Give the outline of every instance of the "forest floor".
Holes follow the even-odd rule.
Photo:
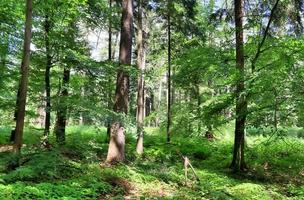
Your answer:
[[[246,157],[249,169],[245,174],[233,174],[229,169],[233,140],[231,129],[224,128],[217,134],[215,141],[210,141],[200,136],[183,137],[176,135],[172,138],[172,144],[165,144],[165,134],[157,129],[148,129],[145,138],[145,154],[141,157],[137,157],[134,150],[135,146],[135,136],[127,135],[126,159],[125,163],[109,167],[104,165],[108,145],[105,141],[106,129],[102,128],[78,126],[68,128],[67,141],[65,147],[58,147],[52,146],[48,149],[41,149],[39,141],[43,131],[27,127],[24,138],[26,145],[23,149],[23,153],[20,159],[21,166],[15,167],[12,153],[0,153],[0,199],[135,199],[233,199],[248,200],[257,199],[261,200],[274,199],[304,199],[304,140],[295,138],[269,138],[261,136],[252,136],[247,138],[247,146]],[[185,184],[183,160],[180,155],[188,156],[199,177],[200,181],[196,181],[194,176],[189,170],[189,182]],[[9,134],[9,128],[1,127],[0,132],[0,144],[5,144]]]

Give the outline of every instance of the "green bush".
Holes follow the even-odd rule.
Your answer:
[[[59,151],[55,150],[51,151],[46,151],[33,154],[25,155],[25,157],[19,159],[23,162],[21,166],[12,171],[10,171],[5,175],[3,176],[3,180],[8,183],[19,181],[25,181],[42,182],[48,180],[53,180],[72,177],[76,175],[81,173],[80,167],[75,163],[67,159],[62,156]]]

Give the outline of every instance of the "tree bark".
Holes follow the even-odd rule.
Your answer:
[[[47,136],[48,136],[50,131],[51,111],[51,96],[50,75],[50,70],[52,65],[52,61],[50,47],[49,35],[50,29],[50,23],[48,15],[46,15],[45,18],[45,26],[44,24],[45,32],[45,38],[46,58],[45,77],[45,87],[46,95],[45,102],[46,100],[45,115],[45,122],[44,135]]]
[[[124,69],[125,65],[131,65],[132,42],[132,38],[133,6],[133,0],[122,0],[122,15],[121,34],[120,45],[119,60],[120,66],[118,70],[117,77],[116,85],[115,98],[114,111],[120,113],[128,114],[129,94],[129,77],[128,73]],[[124,125],[116,120],[111,126],[110,133],[110,140],[106,162],[110,163],[123,161],[125,157],[125,152],[124,148],[125,144]]]
[[[244,78],[245,80],[244,61],[244,52],[243,29],[243,0],[234,0],[235,8],[235,18],[236,40],[236,68],[238,73],[238,77],[236,85],[236,112],[235,133],[234,148],[233,155],[233,159],[231,165],[231,167],[235,172],[240,171],[245,171],[246,167],[244,155],[244,151],[245,145],[244,146],[245,136],[245,127],[247,111],[247,101],[245,93],[244,95],[245,89],[245,85]]]
[[[108,60],[111,61],[112,61],[112,0],[109,0],[109,4],[110,14],[108,28]],[[107,105],[109,110],[111,109],[112,103],[112,92],[111,87],[112,79],[110,75],[108,77],[108,100]],[[110,133],[111,123],[109,120],[107,123],[107,136],[106,141],[107,143],[110,139]]]
[[[67,120],[67,109],[68,109],[66,101],[68,96],[68,88],[70,77],[70,69],[66,68],[64,68],[62,90],[59,97],[59,103],[57,113],[56,122],[54,130],[56,137],[56,139],[57,143],[62,144],[66,143],[65,142],[65,131]]]
[[[168,29],[167,33],[168,41],[168,70],[167,74],[168,94],[167,115],[167,131],[166,129],[167,137],[167,143],[170,143],[171,137],[170,138],[171,131],[170,131],[172,120],[171,101],[172,100],[171,97],[171,19],[170,12],[171,0],[168,0],[167,4],[167,17]]]
[[[21,68],[21,78],[19,86],[19,89],[20,95],[16,97],[20,99],[17,102],[17,112],[16,125],[14,139],[14,152],[18,153],[19,154],[21,149],[22,143],[23,130],[24,126],[25,110],[27,93],[28,81],[28,77],[30,58],[30,48],[32,32],[32,0],[27,0],[26,3],[26,12],[25,33],[24,39],[23,54]]]
[[[20,84],[19,82],[18,88],[16,101],[14,113],[14,118],[13,118],[16,124],[18,112],[18,108],[20,96],[20,92],[21,86],[20,88]],[[16,130],[16,126],[15,128],[11,130],[10,141],[10,142],[14,142]]]
[[[144,40],[143,19],[143,9],[142,0],[138,0],[138,26],[137,31],[138,29],[137,36],[137,65],[139,72],[137,90],[137,113],[136,117],[137,125],[137,140],[136,151],[139,155],[143,153],[143,139],[144,129],[143,131],[144,125],[144,81],[145,59],[145,55]]]

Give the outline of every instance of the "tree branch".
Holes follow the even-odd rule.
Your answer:
[[[276,0],[276,2],[274,6],[271,11],[270,15],[265,31],[261,42],[259,43],[257,51],[254,58],[253,58],[251,67],[252,69],[252,73],[255,69],[256,63],[262,51],[261,50],[261,49],[263,46],[266,40],[267,35],[269,31],[272,20],[273,22],[274,13],[277,7],[280,0]]]

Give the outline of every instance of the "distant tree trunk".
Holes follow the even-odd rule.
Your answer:
[[[137,125],[137,140],[136,151],[139,155],[143,153],[143,138],[144,130],[143,132],[144,120],[144,81],[145,59],[145,52],[144,41],[143,20],[143,4],[142,0],[138,0],[138,13],[137,44],[137,65],[139,72],[137,90],[137,113],[136,117]]]
[[[168,96],[167,115],[167,131],[166,129],[167,135],[167,143],[170,143],[171,138],[170,137],[171,132],[170,131],[172,120],[171,101],[172,100],[171,97],[171,18],[170,14],[171,0],[168,0],[167,5],[168,3],[167,13],[167,17],[168,29],[167,33],[168,39],[168,70],[167,74],[168,78],[167,77],[168,91]]]
[[[15,152],[19,154],[21,149],[24,124],[25,110],[27,93],[28,81],[28,76],[30,57],[30,49],[32,26],[32,0],[27,0],[26,3],[26,13],[25,32],[24,41],[23,54],[21,68],[21,78],[18,91],[20,92],[18,96],[16,97],[20,99],[17,102],[17,113],[16,124],[14,142],[14,152]]]
[[[157,106],[157,110],[159,114],[161,110],[162,91],[163,93],[162,88],[162,77],[159,82],[158,95]],[[160,124],[160,117],[161,116],[157,115],[156,120],[156,126],[159,126]]]
[[[78,124],[81,125],[79,126],[86,125],[85,122],[85,112],[81,111],[80,110],[79,116],[79,120]],[[85,86],[82,86],[81,89],[81,98],[85,98],[86,97],[85,94]],[[85,76],[85,73],[82,74],[83,73],[80,73],[84,76]]]
[[[274,117],[273,115],[274,119],[273,122],[274,124],[273,125],[276,132],[278,129],[278,121],[277,117],[278,105],[278,95],[276,90],[274,87],[273,92],[274,90],[274,96],[275,100],[274,105]]]
[[[153,113],[155,110],[155,99],[154,90],[150,89],[150,93],[151,103],[150,101],[151,105],[150,109],[151,109],[150,113]],[[150,126],[152,126],[152,128],[155,124],[155,120],[150,120]]]
[[[209,139],[213,139],[214,138],[213,131],[212,127],[213,127],[212,119],[210,118],[208,119],[207,120],[207,130],[205,134],[205,138]],[[210,78],[207,82],[208,88],[211,89],[212,87],[212,81]],[[212,90],[211,95],[211,97],[214,97],[216,95]]]
[[[200,120],[201,116],[201,109],[200,107],[202,102],[200,94],[200,86],[198,82],[197,81],[195,85],[196,89],[196,91],[197,95],[196,93],[197,101],[197,114]],[[200,135],[201,131],[201,122],[202,121],[198,120],[198,132]]]
[[[109,8],[111,13],[109,18],[108,31],[108,60],[111,61],[112,61],[112,0],[109,0]],[[109,110],[111,109],[112,105],[112,91],[111,87],[112,79],[110,75],[108,77],[108,101],[107,105]],[[110,138],[110,133],[111,123],[109,120],[107,123],[107,137],[106,142],[109,142]]]
[[[113,41],[114,45],[113,44],[114,48],[113,50],[112,48],[112,59],[114,59],[115,61],[116,50],[115,46],[116,47],[118,43],[118,38],[119,34],[118,31],[115,35],[115,40]]]
[[[68,96],[68,88],[70,77],[70,69],[66,68],[64,68],[63,77],[62,90],[59,97],[59,103],[57,113],[55,126],[54,130],[56,137],[56,139],[57,143],[62,144],[64,144],[65,140],[65,131],[67,120],[67,105],[66,101]]]
[[[50,75],[50,70],[52,65],[52,61],[50,49],[49,33],[50,31],[50,23],[48,15],[46,15],[45,18],[45,22],[44,26],[45,30],[45,39],[46,55],[46,59],[45,78],[45,85],[46,97],[45,118],[45,122],[44,135],[47,136],[48,136],[50,131],[51,109],[51,96]]]
[[[145,108],[145,117],[148,117],[150,115],[151,111],[151,96],[150,98],[149,94],[146,90],[146,94],[147,92],[148,94],[145,95],[145,100],[144,98],[145,104],[144,102]],[[148,126],[150,125],[148,124],[147,124]]]
[[[244,94],[245,90],[244,75],[245,77],[244,66],[244,62],[243,27],[243,0],[234,0],[235,8],[235,18],[236,40],[236,66],[238,74],[238,79],[236,85],[236,114],[235,133],[234,148],[233,155],[233,159],[231,164],[231,168],[235,171],[245,171],[246,167],[244,155],[245,137],[245,127],[247,111],[247,104],[246,95]]]
[[[111,61],[112,59],[112,0],[109,0],[109,4],[110,14],[108,28],[108,38],[109,36],[108,41],[108,60]]]
[[[13,117],[15,124],[17,120],[18,111],[18,108],[20,96],[20,92],[21,86],[20,88],[20,84],[19,82],[18,88],[16,101],[14,113],[14,119]],[[10,142],[14,142],[16,130],[15,128],[17,127],[15,127],[11,130],[10,141]]]
[[[92,95],[93,86],[90,84],[89,83],[93,83],[94,81],[92,77],[93,76],[89,76],[89,78],[88,83],[87,83],[83,85],[82,90],[83,88],[82,94],[84,98],[88,96]],[[93,120],[92,119],[89,111],[84,111],[83,113],[82,111],[83,124],[86,125],[91,125]],[[88,74],[86,73],[82,74],[85,76],[88,76]]]
[[[226,118],[230,119],[232,116],[232,112],[230,107],[229,106],[226,110]],[[226,93],[229,94],[231,93],[231,90],[229,85],[227,85],[226,88]]]
[[[176,99],[176,92],[175,88],[174,83],[172,80],[172,76],[173,78],[175,74],[175,67],[171,65],[171,108],[174,103],[175,103]]]
[[[132,38],[133,6],[133,0],[123,0],[122,5],[122,17],[121,32],[120,47],[119,60],[120,66],[118,70],[117,77],[115,97],[114,111],[127,114],[128,113],[129,95],[129,76],[124,69],[125,65],[131,65],[132,43]],[[123,161],[125,158],[125,144],[124,125],[116,120],[111,126],[110,133],[110,140],[107,157],[106,161],[110,163]]]
[[[36,112],[37,112],[36,115],[37,113],[37,118],[35,119],[34,124],[42,128],[43,126],[44,128],[45,116],[45,112],[44,105],[38,105]]]

